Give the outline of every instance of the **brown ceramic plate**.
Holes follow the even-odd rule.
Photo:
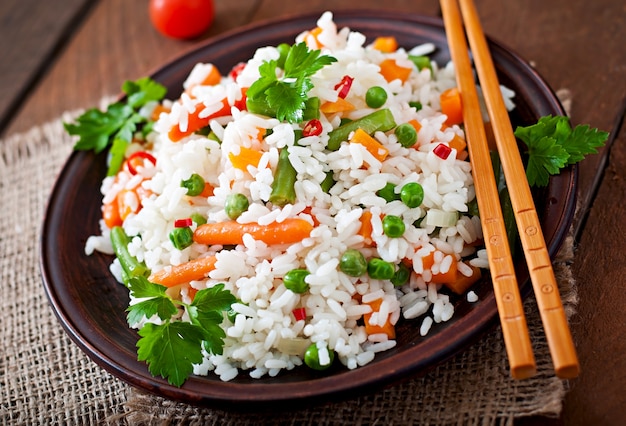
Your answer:
[[[52,194],[43,226],[41,245],[41,266],[45,288],[53,309],[72,340],[97,363],[114,375],[136,387],[168,398],[199,404],[253,408],[263,406],[285,407],[287,403],[310,403],[354,396],[358,393],[370,392],[409,376],[421,373],[446,359],[480,337],[482,333],[497,322],[497,310],[489,279],[474,286],[480,301],[469,305],[462,297],[456,301],[456,311],[452,321],[434,326],[427,337],[420,337],[418,322],[403,322],[398,326],[398,347],[379,355],[373,363],[351,371],[338,365],[320,375],[304,367],[283,373],[274,378],[250,379],[244,371],[232,382],[221,382],[216,376],[192,377],[180,388],[169,385],[165,380],[151,376],[146,365],[136,359],[137,334],[127,326],[124,312],[128,302],[127,289],[115,281],[107,269],[112,258],[102,255],[85,256],[83,249],[87,237],[98,232],[101,198],[99,188],[106,171],[105,156],[75,151],[62,170]],[[318,15],[307,15],[247,27],[212,40],[156,71],[152,77],[169,87],[168,97],[174,98],[180,93],[182,82],[196,62],[213,62],[223,71],[249,58],[257,47],[292,41],[298,33],[315,26]],[[370,42],[377,35],[394,35],[401,46],[409,47],[430,41],[438,47],[433,59],[442,64],[450,60],[442,22],[435,18],[380,11],[335,12],[335,23],[364,33]],[[553,92],[529,65],[505,47],[492,41],[490,45],[501,82],[516,91],[517,108],[512,115],[513,125],[534,123],[541,115],[563,115],[563,110]],[[572,221],[577,169],[569,169],[552,179],[549,187],[536,195],[537,206],[551,255],[555,255]],[[519,258],[516,263],[524,296],[531,292],[523,260]]]

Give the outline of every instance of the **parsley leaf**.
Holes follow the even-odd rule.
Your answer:
[[[148,322],[138,331],[141,337],[137,343],[139,361],[147,361],[151,374],[162,376],[175,386],[181,386],[189,375],[193,372],[193,365],[202,362],[202,349],[214,354],[222,354],[226,334],[221,325],[224,319],[224,313],[237,299],[225,288],[224,284],[218,284],[211,288],[198,291],[190,304],[174,299],[166,292],[167,288],[161,285],[149,282],[145,277],[130,278],[128,285],[132,296],[141,300],[127,308],[127,321],[132,325],[157,314],[164,323],[158,325]],[[186,321],[172,318],[182,307],[190,320]]]
[[[123,161],[125,151],[139,125],[148,123],[149,119],[138,114],[139,109],[149,102],[162,100],[166,93],[166,87],[147,77],[133,81],[126,81],[121,88],[127,96],[125,101],[115,102],[108,106],[106,112],[95,108],[89,109],[76,119],[75,123],[64,123],[65,130],[71,135],[80,137],[74,146],[74,150],[92,150],[97,153],[101,152],[110,145],[115,145],[111,152],[111,157],[107,174],[112,175],[118,171]]]
[[[290,47],[284,59],[264,61],[259,67],[260,78],[251,85],[246,94],[248,99],[247,107],[250,112],[273,116],[282,121],[286,121],[290,123],[297,123],[303,121],[308,103],[308,93],[313,86],[310,77],[325,66],[337,61],[336,58],[326,55],[321,55],[321,50],[309,50],[303,41]],[[284,68],[281,73],[278,64],[284,62]]]
[[[528,181],[531,186],[547,186],[551,175],[557,175],[562,168],[582,161],[587,154],[597,153],[597,148],[603,146],[608,137],[608,133],[591,128],[587,125],[578,125],[572,130],[568,117],[548,115],[540,118],[536,124],[524,127],[517,127],[514,135],[527,145],[528,161],[526,172]]]

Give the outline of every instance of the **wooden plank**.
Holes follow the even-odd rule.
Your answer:
[[[55,119],[65,111],[93,107],[104,97],[118,95],[122,82],[128,79],[135,79],[148,74],[180,54],[202,43],[208,38],[245,24],[257,7],[258,0],[215,1],[217,18],[207,34],[198,40],[188,41],[175,40],[164,37],[153,28],[148,18],[148,0],[109,0],[98,3],[93,12],[78,30],[58,60],[43,79],[7,128],[3,134],[24,131],[35,125]]]
[[[59,0],[54,2],[33,0],[3,0],[0,4],[0,75],[2,79],[0,83],[0,131],[4,128],[31,88],[47,69],[56,51],[68,34],[69,29],[89,8],[89,0]]]

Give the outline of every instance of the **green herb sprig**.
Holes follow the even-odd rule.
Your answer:
[[[107,111],[102,111],[96,108],[89,109],[76,119],[76,123],[64,123],[65,130],[71,135],[80,136],[74,147],[75,150],[92,150],[98,153],[111,145],[109,165],[107,175],[114,175],[122,165],[126,149],[140,125],[150,123],[149,119],[139,114],[139,110],[150,101],[159,101],[165,96],[167,88],[148,77],[144,77],[134,81],[126,81],[122,87],[122,91],[127,95],[126,100],[113,103],[107,107]]]
[[[310,77],[325,66],[337,61],[336,58],[326,55],[321,55],[321,50],[309,50],[304,42],[291,46],[284,57],[277,60],[264,61],[259,68],[260,78],[251,85],[246,94],[248,98],[248,110],[254,112],[255,105],[266,104],[278,120],[294,123],[302,122],[304,118],[304,112],[307,107],[308,93],[313,86]],[[278,72],[284,60],[282,73]]]
[[[138,360],[147,362],[151,375],[165,377],[171,385],[180,387],[193,372],[193,365],[202,362],[202,349],[213,354],[223,354],[225,332],[220,326],[224,318],[224,314],[237,299],[221,284],[198,291],[190,305],[174,299],[166,293],[167,287],[149,282],[144,276],[129,279],[128,286],[132,295],[141,300],[127,308],[127,322],[132,326],[145,318],[150,318],[156,315],[161,319],[162,324],[146,323],[139,331],[140,338],[137,343],[138,353]],[[171,319],[181,309],[185,309],[190,322]]]
[[[584,159],[586,155],[596,153],[598,148],[604,145],[608,137],[608,133],[586,125],[579,125],[572,129],[569,118],[564,116],[553,116],[549,115],[540,118],[536,124],[524,127],[517,127],[514,135],[527,145],[528,162],[526,168],[527,179],[530,185],[540,187],[547,186],[551,175],[559,174],[562,169],[568,166],[579,162]]]

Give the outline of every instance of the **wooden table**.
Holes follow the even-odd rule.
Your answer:
[[[577,248],[573,271],[579,285],[579,307],[572,326],[582,366],[581,376],[572,382],[561,420],[531,419],[520,424],[620,424],[626,417],[626,342],[624,338],[626,311],[626,247],[624,243],[626,216],[626,134],[622,126],[626,101],[626,6],[621,0],[477,0],[477,6],[487,33],[529,60],[554,89],[568,89],[572,96],[571,115],[573,124],[587,124],[611,132],[610,147],[584,161],[580,169],[579,212],[575,224]],[[46,2],[35,0],[3,0],[0,4],[0,137],[55,119],[64,111],[92,107],[104,96],[118,94],[121,81],[142,77],[184,51],[191,49],[203,40],[252,22],[301,12],[380,7],[381,1],[365,0],[286,2],[279,0],[215,0],[217,17],[209,32],[199,40],[191,42],[166,39],[153,29],[147,15],[148,0],[58,0]],[[437,1],[385,0],[384,6],[395,10],[439,16],[439,6]]]

